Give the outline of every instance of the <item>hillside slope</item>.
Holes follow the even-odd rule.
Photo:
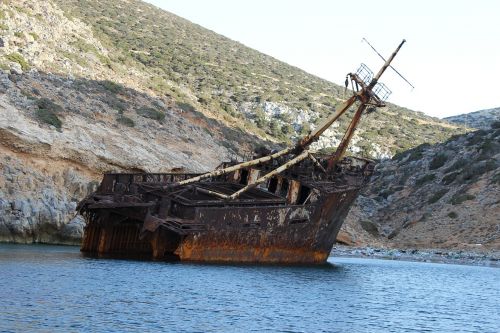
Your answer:
[[[500,121],[492,124],[493,128],[456,136],[441,144],[433,145],[422,145],[379,164],[369,186],[358,200],[349,217],[345,229],[348,234],[351,229],[369,231],[374,240],[396,247],[418,247],[500,249]]]
[[[60,0],[41,2],[21,0],[4,3],[1,8],[5,47],[0,50],[0,64],[9,68],[16,53],[30,65],[44,71],[100,80],[107,79],[141,91],[170,99],[188,111],[196,109],[209,117],[228,125],[270,140],[287,141],[305,133],[330,113],[345,97],[343,88],[265,55],[174,15],[138,0]],[[463,132],[463,128],[390,104],[387,108],[366,116],[354,139],[353,152],[377,158],[383,158],[425,142],[439,142],[454,134]],[[336,147],[347,124],[347,119],[341,119],[338,124],[325,134],[315,148]],[[346,72],[356,69],[346,67]]]
[[[482,110],[464,114],[443,118],[445,120],[454,123],[470,127],[470,128],[485,129],[489,129],[492,123],[496,121],[500,121],[500,107],[498,108],[494,108]]]

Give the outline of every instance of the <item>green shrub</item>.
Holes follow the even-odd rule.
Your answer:
[[[447,214],[448,216],[449,217],[453,219],[456,219],[458,216],[459,215],[455,212],[453,211]]]
[[[6,24],[0,23],[0,30],[8,30],[9,28]]]
[[[50,111],[54,113],[59,113],[63,111],[63,108],[59,105],[55,103],[51,100],[47,98],[41,98],[37,100],[36,105],[37,105],[39,109],[45,109]]]
[[[441,182],[446,185],[450,184],[455,180],[459,173],[460,172],[453,172],[448,174],[447,174],[442,178]]]
[[[498,167],[497,163],[492,159],[485,161],[481,161],[473,165],[470,165],[464,169],[460,177],[463,181],[467,182],[471,182],[475,181],[479,178],[485,173],[494,170]]]
[[[121,113],[126,110],[128,106],[126,102],[123,100],[115,97],[113,96],[108,97],[110,98],[105,98],[104,101],[107,105]]]
[[[269,127],[270,133],[268,133],[274,136],[274,137],[278,137],[280,133],[279,131],[279,127],[278,122],[274,119],[270,121]]]
[[[437,154],[432,160],[429,165],[429,170],[433,170],[437,169],[441,167],[445,164],[447,160],[447,156],[444,154]]]
[[[443,189],[439,190],[431,196],[428,201],[429,204],[432,204],[440,200],[449,190],[445,188],[446,189]]]
[[[28,33],[32,36],[35,41],[39,40],[39,38],[38,34],[37,34],[34,32],[32,32]]]
[[[62,122],[54,111],[46,109],[39,109],[36,111],[36,115],[39,120],[45,123],[53,126],[59,129],[62,127]]]
[[[500,150],[500,144],[495,141],[491,139],[485,139],[479,146],[478,148],[480,152],[480,153],[477,158],[477,160],[484,160],[489,158],[492,156],[496,155]]]
[[[179,102],[181,103],[177,103],[177,106],[182,110],[188,112],[194,112],[195,110],[195,109],[191,104],[183,102]]]
[[[407,150],[402,152],[399,152],[391,159],[400,161],[409,155],[408,162],[415,161],[421,159],[423,156],[423,151],[430,147],[430,143],[424,143],[412,149]]]
[[[117,118],[117,122],[124,125],[129,127],[133,127],[135,126],[135,122],[132,119],[122,115],[121,116]]]
[[[14,35],[15,37],[22,38],[24,37],[24,34],[21,32],[15,32]]]
[[[444,173],[448,173],[454,171],[458,171],[456,170],[461,169],[470,163],[469,162],[469,161],[465,159],[459,159],[452,165],[446,169],[445,168]]]
[[[124,88],[121,84],[109,80],[105,80],[100,82],[100,85],[110,92],[117,94],[123,92]]]
[[[475,197],[474,195],[466,194],[460,194],[456,193],[458,194],[453,195],[449,202],[453,205],[457,205],[462,203],[466,201],[475,199]]]
[[[254,121],[258,128],[263,128],[266,126],[267,122],[265,116],[265,114],[262,108],[263,107],[257,106],[254,110]]]
[[[21,65],[22,70],[25,71],[30,69],[30,65],[28,63],[21,54],[17,53],[11,53],[5,56],[5,58],[10,61],[15,62],[16,62],[20,65]]]
[[[163,121],[165,117],[165,113],[157,110],[153,108],[147,107],[143,107],[136,110],[137,114],[141,115],[141,116],[159,121]]]
[[[416,186],[420,186],[426,183],[435,179],[435,175],[433,172],[432,174],[428,174],[416,180],[415,184]]]

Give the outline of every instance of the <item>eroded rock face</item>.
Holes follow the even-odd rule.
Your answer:
[[[130,89],[119,97],[134,118],[136,124],[133,128],[124,126],[115,120],[119,114],[111,106],[101,101],[110,98],[118,98],[102,87],[98,81],[82,80],[77,91],[71,78],[31,71],[22,75],[0,72],[0,241],[25,243],[38,242],[51,243],[78,244],[82,235],[83,225],[81,218],[75,217],[76,203],[95,189],[105,171],[165,172],[178,166],[194,172],[209,170],[228,158],[228,151],[210,131],[201,127],[203,119],[197,119],[197,123],[170,105],[163,104],[166,116],[162,122],[139,116],[134,110],[162,100]],[[62,109],[56,113],[63,121],[59,130],[37,118],[41,98],[52,101]]]
[[[34,242],[72,244],[79,244],[83,233],[83,221],[81,217],[77,216],[75,210],[78,200],[94,188],[96,183],[89,177],[74,168],[63,163],[46,163],[34,160],[27,160],[25,156],[11,152],[7,155],[3,148],[0,153],[0,241],[6,242],[29,243]]]
[[[377,167],[370,183],[356,201],[342,230],[364,230],[383,243],[396,247],[425,247],[466,249],[471,248],[488,250],[500,248],[500,130],[499,123],[491,122],[489,130],[481,130],[455,137],[441,144],[420,146],[397,156],[391,160],[382,161]]]

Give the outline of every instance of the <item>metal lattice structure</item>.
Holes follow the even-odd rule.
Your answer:
[[[356,72],[356,75],[367,85],[372,81],[373,77],[373,73],[369,68],[369,67],[362,63]]]
[[[373,93],[376,94],[381,101],[386,101],[391,94],[392,92],[386,85],[380,82],[378,82],[373,89]]]

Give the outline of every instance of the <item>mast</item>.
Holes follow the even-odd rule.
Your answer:
[[[319,126],[313,131],[298,141],[295,147],[289,147],[270,155],[209,172],[183,181],[165,186],[164,188],[167,189],[198,182],[205,179],[223,175],[247,167],[267,163],[280,157],[286,156],[290,156],[289,160],[277,168],[273,170],[231,195],[219,193],[212,193],[223,199],[232,200],[238,198],[240,194],[252,188],[289,168],[294,165],[307,158],[311,158],[315,164],[318,163],[308,149],[311,144],[317,141],[322,134],[341,116],[352,106],[358,101],[359,105],[335,153],[328,161],[328,167],[326,171],[330,171],[335,165],[344,155],[360,120],[363,113],[368,106],[378,107],[385,106],[384,101],[390,92],[385,86],[378,81],[395,57],[406,40],[403,40],[374,77],[372,73],[363,63],[356,73],[350,73],[347,75],[346,84],[350,81],[353,88],[353,95],[348,99],[329,117]]]

